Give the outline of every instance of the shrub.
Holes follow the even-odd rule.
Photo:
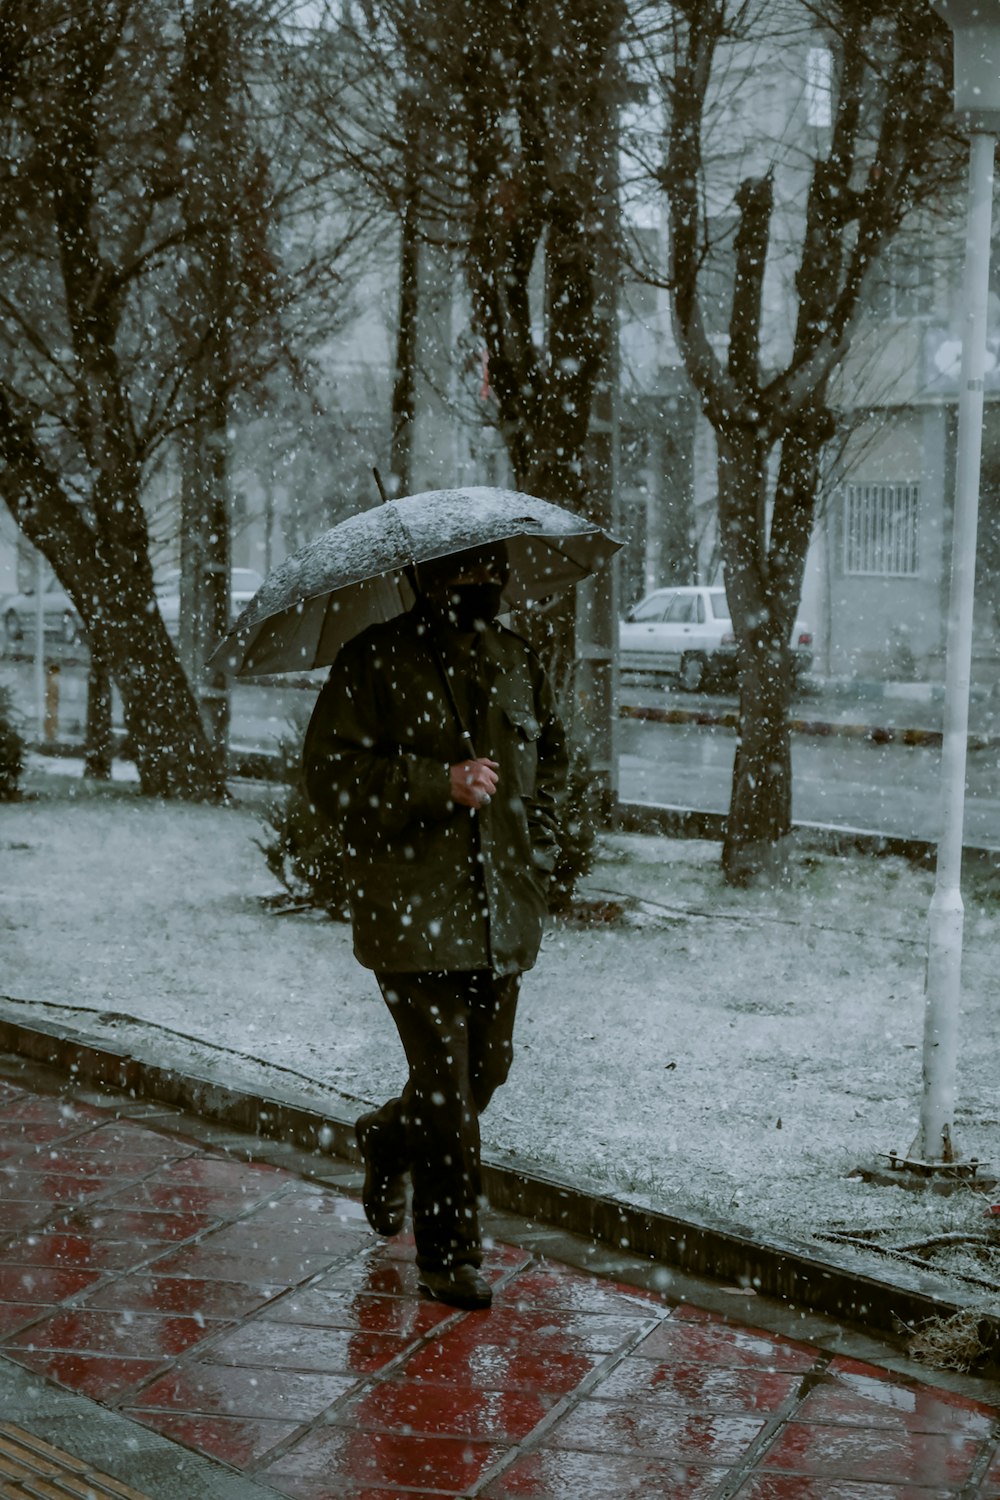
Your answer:
[[[269,806],[267,817],[269,832],[265,841],[258,841],[270,871],[292,897],[326,911],[333,917],[343,919],[347,913],[347,890],[343,864],[343,847],[340,829],[329,822],[311,800],[306,789],[302,766],[302,746],[305,723],[292,723],[292,736],[282,739],[279,748],[284,794]]]
[[[11,690],[5,686],[0,686],[0,800],[12,800],[18,797],[24,762],[25,741],[18,728],[20,716],[15,708]]]

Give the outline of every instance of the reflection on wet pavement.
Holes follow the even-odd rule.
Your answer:
[[[316,1500],[422,1500],[448,1495],[500,1500],[691,1500],[723,1493],[734,1500],[932,1500],[946,1496],[1000,1500],[996,1412],[969,1399],[648,1293],[549,1262],[511,1245],[492,1245],[485,1268],[496,1288],[493,1311],[462,1313],[420,1297],[409,1238],[382,1243],[371,1234],[354,1199],[274,1166],[236,1159],[145,1123],[0,1079],[0,1355],[253,1477],[279,1494]]]

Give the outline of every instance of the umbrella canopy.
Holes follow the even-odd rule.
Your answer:
[[[524,606],[557,595],[606,563],[622,545],[583,517],[520,492],[496,488],[472,487],[425,492],[390,501],[341,522],[283,561],[271,573],[214,652],[210,664],[241,676],[308,670],[332,663],[341,645],[372,623],[390,619],[411,607],[415,597],[405,574],[409,566],[501,540],[507,544],[512,569],[503,596],[509,605]]]

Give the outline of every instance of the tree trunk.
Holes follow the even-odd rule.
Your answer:
[[[745,885],[759,875],[778,877],[785,863],[781,842],[791,830],[791,745],[787,711],[790,692],[790,663],[787,649],[742,637],[740,643],[741,657],[739,673],[740,706],[738,740],[734,764],[730,807],[723,845],[722,863],[726,878],[733,885]]]
[[[112,682],[108,664],[103,652],[96,643],[91,645],[88,672],[84,770],[85,778],[106,781],[111,780],[113,755],[112,698]]]
[[[226,796],[225,771],[214,744],[207,739],[199,707],[161,618],[156,613],[137,621],[134,615],[121,619],[109,628],[110,655],[123,706],[128,743],[139,774],[141,790],[145,795],[219,801]]]
[[[765,510],[769,445],[765,434],[748,424],[736,424],[718,436],[720,519],[727,591],[739,653],[740,716],[730,809],[723,848],[723,868],[728,881],[745,885],[756,874],[771,871],[781,862],[777,845],[791,827],[791,760],[787,718],[791,676],[787,642],[788,626],[778,610],[768,554]]]
[[[390,468],[394,481],[394,494],[408,494],[412,483],[412,455],[414,424],[416,412],[415,397],[417,337],[420,292],[419,285],[420,260],[418,231],[420,214],[420,187],[418,155],[415,149],[407,160],[404,210],[401,226],[399,269],[399,292],[395,371],[392,395],[392,426]]]

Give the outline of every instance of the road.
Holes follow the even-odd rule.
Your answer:
[[[934,840],[940,820],[940,750],[934,746],[874,745],[857,739],[796,734],[793,739],[793,813],[796,820]],[[620,797],[625,800],[724,813],[728,806],[735,738],[732,729],[625,719],[620,722]],[[317,688],[239,684],[233,694],[233,744],[242,748],[274,749],[282,738],[297,737],[293,722],[305,723]],[[965,842],[1000,849],[1000,750],[994,746],[969,752]],[[79,735],[86,706],[83,665],[64,658],[59,676],[59,737]],[[796,704],[796,713],[811,720],[885,723],[888,708],[811,697]],[[646,706],[699,707],[721,712],[734,708],[733,700],[674,693],[625,683],[622,700]],[[31,661],[4,659],[0,663],[0,682],[9,683],[30,726],[34,723],[34,682]],[[939,712],[928,705],[895,704],[893,723],[939,727]],[[992,727],[980,714],[980,730]]]

